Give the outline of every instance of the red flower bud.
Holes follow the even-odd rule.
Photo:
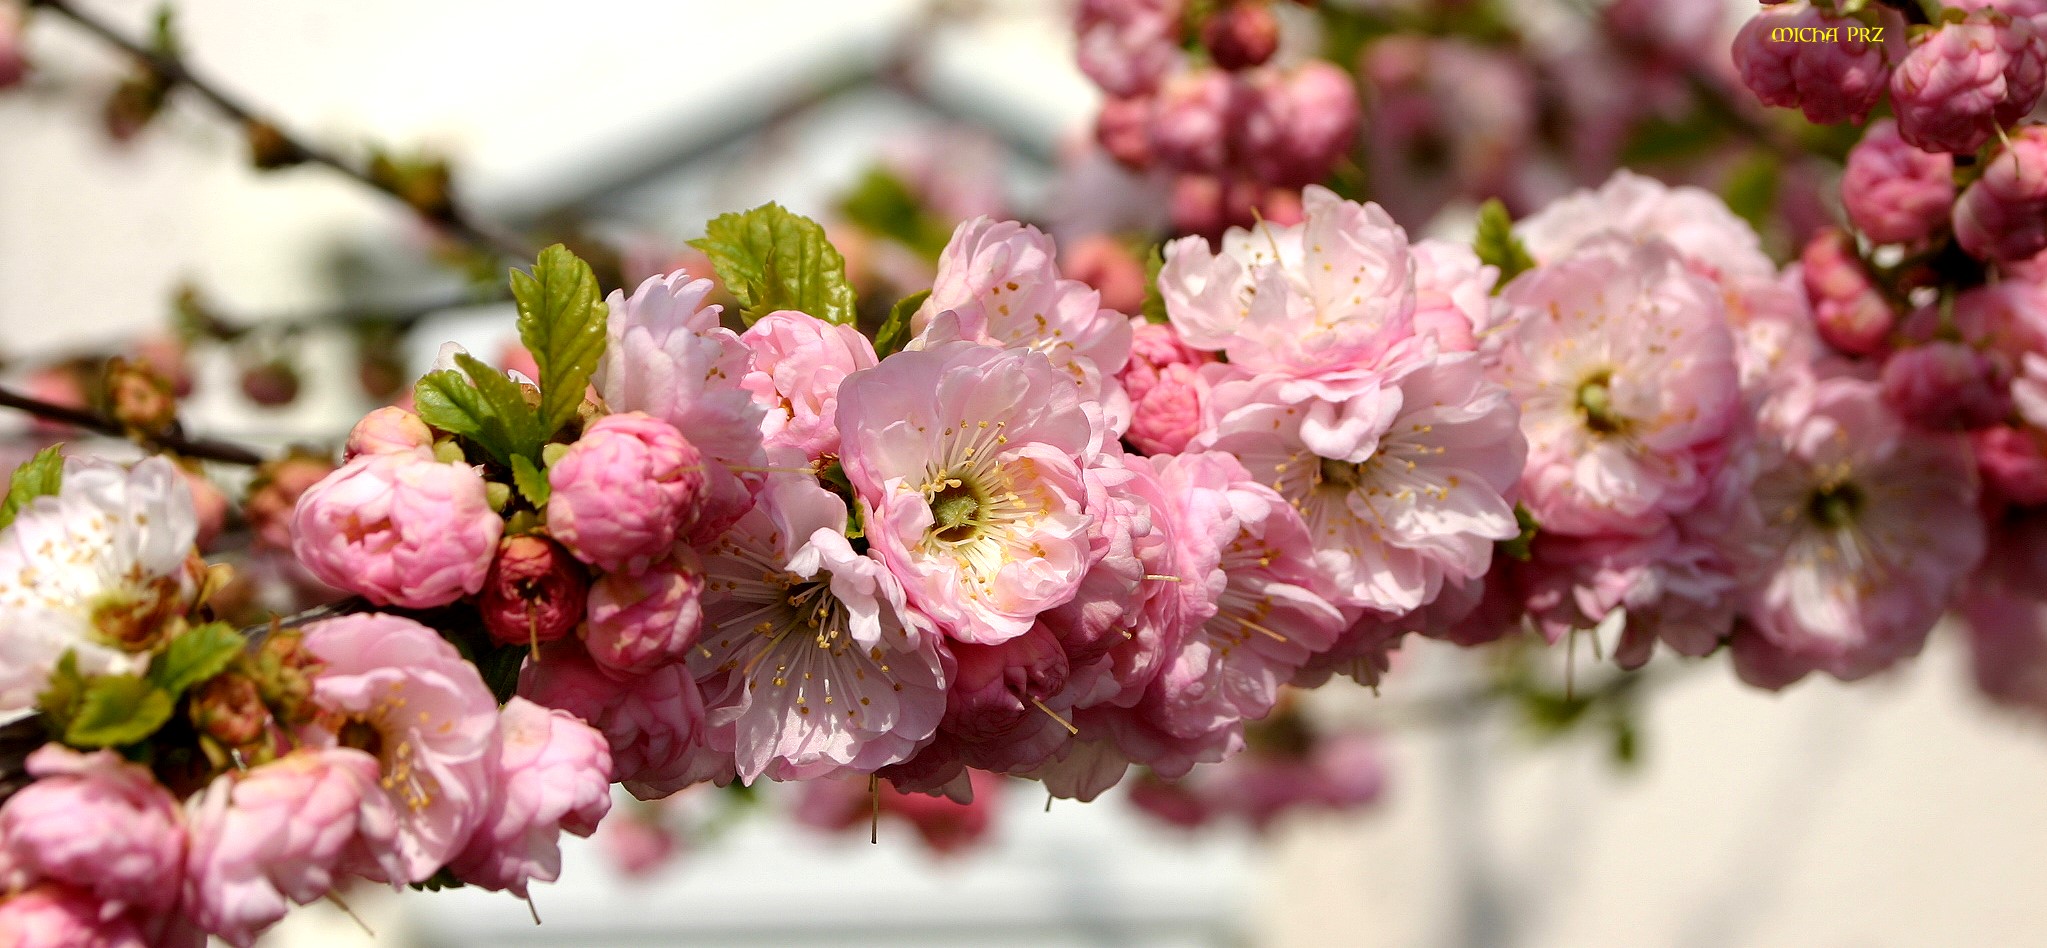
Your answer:
[[[554,542],[536,535],[520,535],[503,538],[478,601],[483,619],[494,640],[507,645],[551,642],[564,636],[583,622],[589,583],[583,566]]]

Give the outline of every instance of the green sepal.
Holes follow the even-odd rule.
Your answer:
[[[876,335],[875,345],[878,356],[884,358],[901,350],[911,338],[910,325],[915,313],[932,294],[928,289],[910,295],[897,302]]]
[[[1482,263],[1496,267],[1501,272],[1494,286],[1495,295],[1518,275],[1534,267],[1535,262],[1523,243],[1512,232],[1512,220],[1503,204],[1497,199],[1488,199],[1480,208],[1477,219],[1477,231],[1474,241],[1474,250]]]

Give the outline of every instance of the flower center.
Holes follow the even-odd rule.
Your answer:
[[[1615,412],[1611,400],[1611,372],[1601,371],[1581,382],[1576,392],[1575,407],[1585,421],[1586,427],[1598,434],[1607,435],[1619,433],[1625,426],[1625,420]]]
[[[340,728],[336,736],[340,745],[362,751],[373,757],[381,758],[383,742],[382,733],[375,727],[362,719],[351,719]]]
[[[1812,494],[1808,500],[1807,509],[1808,516],[1816,522],[1829,528],[1840,528],[1852,524],[1864,503],[1865,499],[1862,491],[1853,484],[1846,482],[1823,487]]]
[[[1320,458],[1317,483],[1321,486],[1326,486],[1347,492],[1354,489],[1363,481],[1366,467],[1369,462],[1361,463],[1350,463],[1327,458]]]
[[[957,474],[951,474],[938,482],[938,489],[928,500],[934,519],[934,533],[938,539],[953,543],[965,542],[976,538],[982,525],[981,516],[987,500],[970,480]]]

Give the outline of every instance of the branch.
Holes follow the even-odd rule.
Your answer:
[[[62,15],[102,41],[129,54],[169,86],[184,86],[200,96],[217,110],[250,131],[270,136],[281,154],[300,161],[322,165],[400,202],[426,220],[482,251],[520,262],[531,260],[535,252],[514,239],[481,226],[450,197],[431,210],[414,203],[400,189],[370,173],[368,169],[285,132],[279,124],[260,115],[207,80],[196,75],[179,57],[153,49],[124,35],[103,20],[75,5],[71,0],[30,0],[30,6]]]
[[[46,420],[57,422],[116,438],[134,438],[146,448],[164,451],[185,457],[243,466],[255,466],[264,462],[264,455],[247,447],[222,441],[189,438],[175,428],[161,435],[145,435],[133,433],[116,421],[91,411],[63,406],[37,399],[0,387],[0,407],[16,409]]]

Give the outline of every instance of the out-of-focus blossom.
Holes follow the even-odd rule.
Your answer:
[[[1984,352],[1963,343],[1937,340],[1893,354],[1884,364],[1881,377],[1883,399],[1898,415],[1914,425],[1931,430],[1974,430],[2002,422],[2012,411],[2010,366],[1998,354]]]
[[[1863,234],[1876,243],[1914,243],[1931,238],[1945,228],[1955,197],[1952,155],[1922,151],[1903,140],[1894,121],[1884,120],[1871,125],[1858,145],[1849,154],[1842,181],[1841,196],[1848,217]]]
[[[1955,239],[1973,256],[1989,262],[2009,263],[2027,260],[2047,248],[2047,126],[2028,126],[2010,135],[2009,144],[1992,159],[1979,178],[1968,186],[1954,206]]]
[[[1927,151],[1969,154],[2032,111],[2047,84],[2047,39],[2030,19],[2014,19],[2001,13],[1978,11],[1957,22],[1944,22],[1914,38],[1910,52],[1898,63],[1888,82],[1902,140]],[[1810,48],[1831,48],[1832,44],[1820,44]]]
[[[1861,121],[1884,95],[1889,69],[1882,44],[1871,40],[1863,23],[1802,1],[1769,7],[1748,21],[1737,35],[1733,47],[1734,62],[1748,88],[1767,105],[1801,108],[1808,120],[1820,124]],[[1823,30],[1840,41],[1810,42],[1785,41],[1773,35],[1785,30]]]
[[[1837,350],[1854,355],[1874,355],[1885,347],[1896,319],[1894,310],[1874,283],[1856,252],[1852,236],[1830,228],[1817,234],[1805,246],[1801,259],[1801,272],[1806,291],[1812,302],[1814,323],[1821,338]]]

